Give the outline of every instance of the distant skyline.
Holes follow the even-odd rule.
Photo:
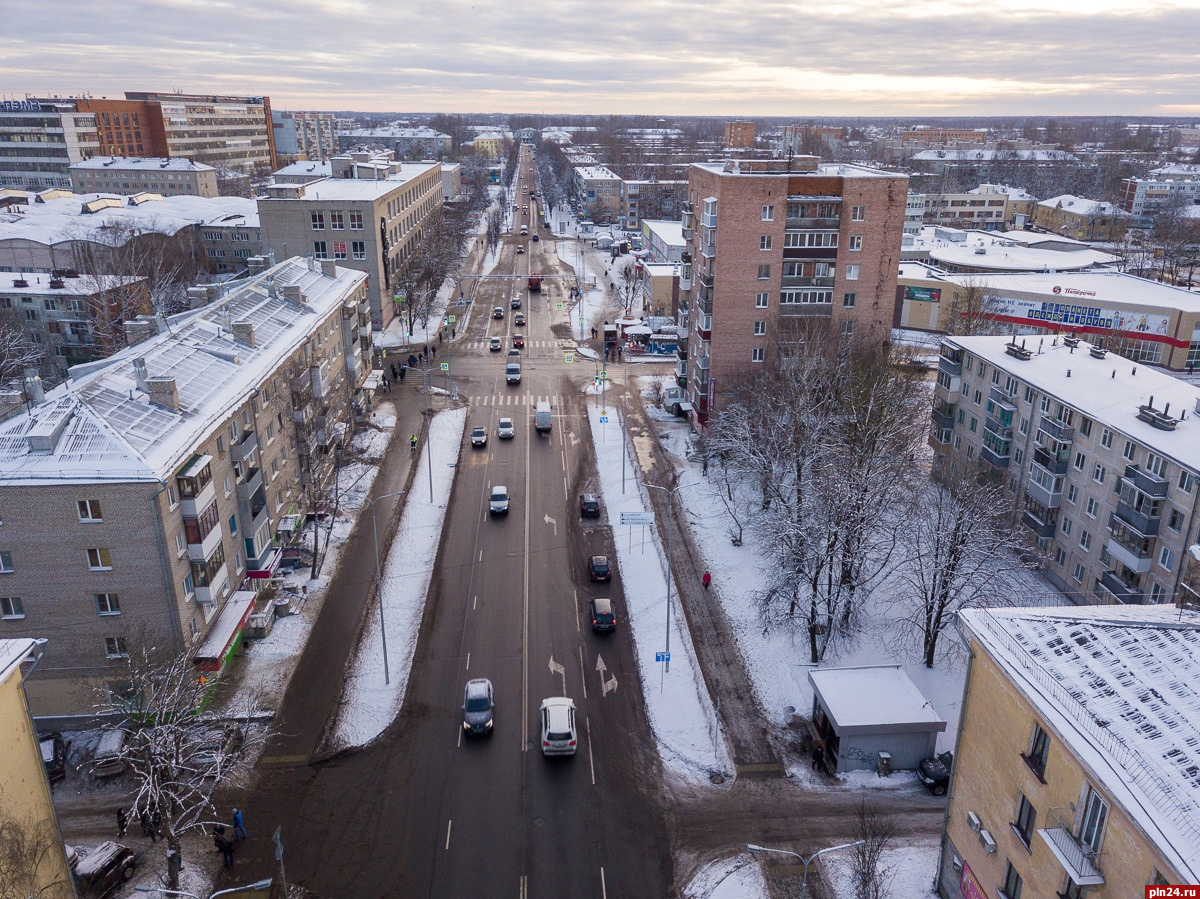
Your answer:
[[[56,95],[122,96],[124,91],[152,90],[267,95],[276,109],[319,110],[822,117],[841,116],[1003,116],[1110,115],[1200,117],[1200,0],[1001,0],[988,4],[929,0],[837,0],[820,4],[768,0],[703,4],[678,0],[609,0],[603,3],[537,0],[508,5],[459,0],[418,3],[369,0],[259,0],[251,5],[219,0],[93,0],[85,5],[57,0],[8,0],[9,35],[0,47],[0,96]]]

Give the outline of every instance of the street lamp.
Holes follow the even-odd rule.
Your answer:
[[[390,685],[390,681],[386,640],[386,631],[384,621],[384,607],[381,588],[381,573],[377,534],[377,525],[375,504],[382,500],[399,496],[407,492],[403,490],[387,494],[368,501],[371,507],[372,515],[373,536],[376,574],[376,588],[379,606],[385,677],[385,685]]]
[[[819,850],[807,858],[798,853],[787,850],[769,848],[753,844],[747,844],[747,849],[752,853],[768,852],[789,855],[801,860],[804,866],[801,894],[801,899],[808,899],[807,877],[809,864],[819,856],[827,852],[859,846],[865,844],[866,840],[859,840],[850,843],[829,847]]]
[[[643,486],[652,489],[658,489],[668,494],[668,526],[667,543],[668,555],[666,619],[665,651],[666,655],[665,668],[665,673],[669,673],[670,655],[670,621],[673,569],[672,543],[673,521],[673,499],[676,492],[686,487],[696,486],[693,484],[678,485],[673,488],[668,488],[643,482]]]

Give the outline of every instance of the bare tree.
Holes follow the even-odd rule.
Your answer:
[[[128,763],[136,786],[133,810],[159,814],[165,851],[167,888],[179,889],[181,837],[190,831],[201,830],[218,819],[212,797],[218,783],[241,783],[248,774],[257,747],[265,737],[265,729],[250,727],[255,697],[247,692],[221,722],[202,714],[218,686],[218,677],[197,671],[190,651],[179,652],[164,636],[142,631],[130,642],[122,673],[127,689],[118,697],[105,688],[99,688],[97,712],[109,718],[125,716],[129,732],[121,756]]]
[[[75,894],[69,877],[56,876],[55,869],[66,871],[66,863],[57,827],[52,819],[32,816],[22,821],[15,818],[6,811],[0,814],[0,899],[68,899]]]
[[[417,239],[408,262],[398,277],[408,287],[405,311],[408,328],[411,333],[418,322],[424,328],[435,308],[437,294],[447,278],[455,278],[460,274],[463,260],[462,252],[468,228],[465,217],[458,211],[444,208],[430,215]]]
[[[28,368],[39,369],[45,355],[41,347],[30,334],[26,333],[20,326],[19,320],[5,312],[0,319],[0,386],[21,380]]]
[[[896,835],[896,822],[894,816],[884,811],[881,804],[862,795],[858,804],[854,824],[854,838],[858,843],[850,849],[853,892],[856,899],[888,899],[895,872],[884,864],[883,856]]]
[[[615,263],[613,275],[613,294],[620,304],[632,313],[635,307],[640,308],[648,293],[648,283],[638,270],[633,258],[622,258]]]
[[[946,317],[946,333],[958,336],[993,335],[1006,333],[1008,326],[997,318],[1001,311],[1000,302],[985,280],[973,276],[967,278],[960,284],[950,286],[950,295]]]

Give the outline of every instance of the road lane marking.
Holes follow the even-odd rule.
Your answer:
[[[457,746],[461,747],[462,744],[463,730],[462,726],[457,728],[458,735],[457,742]]]
[[[590,718],[585,718],[588,744],[589,766],[591,774],[591,780],[592,786],[596,784],[594,765],[594,757],[590,729]]]
[[[564,501],[568,500],[569,498],[567,479],[565,474],[563,479],[564,495]]]
[[[581,679],[583,686],[583,698],[587,699],[586,678],[586,667],[584,663],[582,645],[580,645],[579,650],[581,669]]]
[[[575,613],[574,616],[577,629],[577,634],[581,632],[580,618],[578,604],[578,597],[577,588],[573,588],[574,608]]]
[[[529,719],[529,654],[530,554],[528,550],[530,543],[531,515],[531,503],[524,502],[524,542],[523,589],[522,648],[522,721],[526,723]],[[525,478],[525,497],[531,496],[531,453],[532,441],[525,441],[526,451]],[[522,727],[522,751],[526,753],[529,749],[528,727]]]
[[[602,889],[602,899],[606,899],[607,895],[606,889],[605,872],[602,865],[600,868],[600,874]]]
[[[470,652],[468,652],[466,659],[466,666],[465,670],[469,672],[470,662]]]
[[[448,820],[446,837],[445,846],[445,850],[448,851],[450,842],[451,829],[452,825],[452,820]]]
[[[482,562],[483,550],[481,549],[480,548],[477,562]]]
[[[522,875],[520,879],[519,890],[519,899],[527,899],[528,895],[528,890],[527,875]]]
[[[472,610],[475,610],[477,606],[477,599],[478,599],[477,595],[474,595],[473,598]]]

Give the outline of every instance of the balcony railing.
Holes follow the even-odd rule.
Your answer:
[[[1144,596],[1140,591],[1139,587],[1126,584],[1114,571],[1105,571],[1097,584],[1111,595],[1114,602],[1124,604],[1143,604]]]
[[[231,460],[234,462],[241,462],[257,450],[259,445],[255,431],[251,430],[243,433],[242,439],[237,443],[231,446]]]
[[[782,287],[798,287],[831,288],[834,286],[834,277],[828,277],[783,276],[781,280]]]
[[[829,230],[837,230],[840,226],[840,218],[794,217],[786,217],[784,227],[788,230],[810,230],[814,229]]]
[[[1063,424],[1047,417],[1042,417],[1039,423],[1039,430],[1043,431],[1059,442],[1068,444],[1073,442],[1074,434],[1074,428]]]
[[[985,430],[989,431],[1000,439],[1011,439],[1013,431],[1011,424],[1006,426],[1000,421],[990,416],[985,416]]]
[[[1057,525],[1056,519],[1046,522],[1041,520],[1030,511],[1024,511],[1022,519],[1023,524],[1031,530],[1038,537],[1048,538],[1054,535]]]
[[[1165,480],[1151,473],[1142,470],[1138,465],[1127,465],[1122,480],[1131,482],[1136,489],[1152,497],[1166,497],[1169,486]]]
[[[1052,809],[1049,823],[1055,825],[1037,831],[1038,835],[1045,841],[1051,852],[1063,867],[1071,880],[1080,887],[1105,885],[1105,879],[1100,868],[1100,854],[1072,834],[1070,827]]]
[[[1070,455],[1068,450],[1055,454],[1038,445],[1033,452],[1033,461],[1055,475],[1062,475],[1066,473],[1069,467]]]
[[[1150,515],[1135,509],[1122,499],[1118,501],[1116,508],[1116,517],[1141,534],[1149,537],[1158,536],[1161,523],[1161,515]]]
[[[980,447],[980,457],[987,463],[995,468],[1003,470],[1009,466],[1010,458],[1009,454],[1002,455],[985,444]]]
[[[938,370],[952,376],[956,377],[961,376],[962,370],[962,361],[956,362],[944,356],[939,356],[938,363]]]
[[[1026,494],[1045,507],[1053,509],[1060,508],[1062,501],[1061,485],[1056,489],[1049,489],[1029,478],[1026,482]]]

